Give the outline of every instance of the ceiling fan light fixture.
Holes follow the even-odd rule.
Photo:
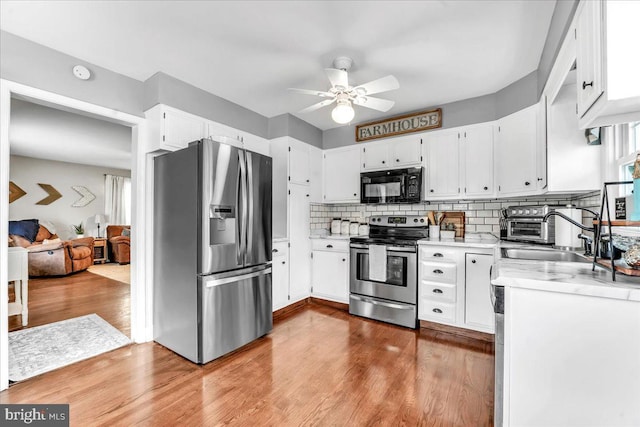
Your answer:
[[[354,118],[355,112],[349,100],[338,100],[338,104],[332,111],[332,118],[335,122],[340,124],[344,124],[348,123]]]

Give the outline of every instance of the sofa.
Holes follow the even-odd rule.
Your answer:
[[[120,264],[130,264],[130,225],[109,225],[107,228],[107,237],[109,254],[109,258],[112,262],[116,262]]]
[[[10,234],[10,241],[13,245],[23,247],[28,250],[28,262],[29,276],[35,277],[50,276],[62,276],[85,270],[94,263],[94,237],[89,237],[63,241],[57,235],[52,233],[43,225],[39,225],[37,233],[34,239],[30,240],[29,236]]]

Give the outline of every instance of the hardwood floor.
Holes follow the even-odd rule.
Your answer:
[[[88,272],[84,271],[63,277],[33,278],[29,279],[29,316],[27,328],[55,322],[93,313],[97,314],[126,335],[130,337],[130,285]],[[9,331],[23,329],[21,315],[9,316]],[[12,290],[8,297],[13,300]]]
[[[0,403],[70,403],[71,425],[176,425],[193,426],[208,425],[399,425],[470,426],[493,425],[493,343],[426,329],[414,331],[352,316],[334,308],[310,304],[277,320],[271,333],[236,352],[203,366],[195,365],[154,343],[128,346],[15,385],[0,394]]]

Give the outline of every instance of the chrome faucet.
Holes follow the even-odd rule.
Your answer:
[[[557,211],[553,211],[548,213],[543,217],[542,221],[547,222],[549,217],[554,216],[559,216],[572,224],[585,231],[593,232],[594,236],[598,235],[597,234],[597,224],[590,227],[578,222],[562,213]],[[593,256],[592,247],[593,239],[590,237],[582,233],[577,236],[583,240],[584,244],[585,256]],[[586,211],[592,214],[597,221],[599,218],[599,214],[589,209],[585,208],[576,207],[572,207],[572,208]]]

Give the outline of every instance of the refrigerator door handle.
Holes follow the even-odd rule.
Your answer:
[[[247,166],[246,167],[247,174],[246,175],[248,205],[246,205],[247,219],[247,226],[246,231],[247,239],[245,249],[245,262],[249,250],[253,250],[254,242],[253,243],[254,223],[254,197],[253,174],[253,157],[251,152],[246,151],[245,153]]]
[[[269,274],[273,271],[270,267],[262,270],[241,275],[209,280],[204,279],[206,288],[210,288],[234,282],[238,282],[244,280],[250,279],[252,278]]]
[[[238,151],[239,160],[238,193],[238,207],[236,216],[237,218],[237,256],[238,264],[244,265],[246,252],[246,226],[247,222],[246,217],[247,202],[246,185],[246,169],[245,154],[243,150]]]

